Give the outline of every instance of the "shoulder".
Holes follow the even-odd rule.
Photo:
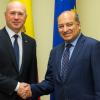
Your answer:
[[[22,32],[22,39],[25,41],[29,41],[27,42],[32,43],[36,44],[36,40],[33,38]]]
[[[100,42],[98,40],[91,37],[85,36],[82,37],[84,38],[82,42],[83,46],[85,49],[86,51],[86,49],[91,51],[89,52],[97,50],[98,46],[100,49]]]
[[[61,43],[58,45],[52,48],[54,49],[51,50],[55,50],[53,51],[58,50],[64,47],[64,43],[65,42]]]
[[[4,32],[7,32],[5,28],[5,27],[1,29],[0,30],[0,34]]]
[[[52,48],[50,55],[51,54],[52,55],[56,55],[57,53],[57,55],[61,52],[63,51],[64,47],[64,42]]]
[[[97,39],[90,37],[86,36],[82,34],[79,40],[80,42],[81,40],[84,41],[85,45],[86,44],[92,45],[95,44],[99,42]]]
[[[97,44],[99,41],[95,39],[90,37],[86,37],[86,42],[89,44]]]

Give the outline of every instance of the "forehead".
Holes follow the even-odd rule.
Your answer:
[[[25,12],[25,8],[24,5],[20,4],[22,3],[16,2],[12,2],[14,3],[9,3],[6,10],[9,11],[16,11]]]
[[[75,18],[75,14],[72,12],[66,12],[68,11],[64,12],[58,17],[58,22],[67,21],[73,21]]]

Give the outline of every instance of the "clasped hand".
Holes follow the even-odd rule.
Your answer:
[[[24,83],[20,83],[17,93],[19,97],[20,96],[22,99],[26,99],[32,96],[32,94],[30,84]]]

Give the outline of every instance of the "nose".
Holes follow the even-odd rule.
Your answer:
[[[63,30],[65,33],[68,29],[66,25],[65,24]]]
[[[15,17],[15,19],[18,19],[18,14],[16,12]]]

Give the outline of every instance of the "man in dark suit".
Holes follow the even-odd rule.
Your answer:
[[[76,12],[72,11],[65,11],[60,14],[58,18],[58,29],[61,36],[64,40],[65,42],[61,44],[54,48],[53,49],[50,54],[50,56],[48,64],[47,72],[45,76],[45,80],[38,84],[31,84],[32,94],[32,96],[33,98],[38,96],[48,94],[54,92],[54,94],[55,100],[100,100],[100,57],[100,43],[96,40],[85,36],[81,33],[80,28],[80,22]],[[67,50],[69,51],[67,51],[65,55],[65,52]],[[67,55],[67,60],[65,60],[66,58]],[[70,48],[69,46],[70,44]]]
[[[13,2],[9,2],[9,3],[7,6],[5,14],[6,24],[6,26],[2,29],[0,31],[0,100],[20,100],[27,99],[24,97],[23,90],[26,94],[27,91],[27,96],[29,96],[29,98],[32,94],[30,90],[30,85],[26,84],[27,83],[31,84],[37,82],[37,69],[36,52],[36,44],[35,40],[31,38],[25,34],[21,32],[21,30],[25,22],[27,16],[26,11],[26,9],[24,5],[18,1],[11,1]],[[16,45],[17,45],[15,51],[14,50],[15,37],[13,36],[17,36],[17,40]],[[36,99],[35,99],[33,100],[38,100]],[[16,53],[17,52],[17,56]],[[17,51],[16,50],[17,48]]]

